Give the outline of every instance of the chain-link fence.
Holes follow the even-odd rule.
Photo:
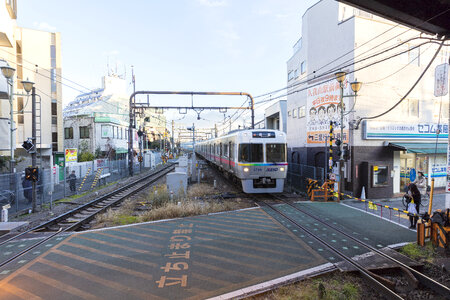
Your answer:
[[[309,178],[318,180],[322,183],[324,180],[325,172],[323,168],[319,167],[304,165],[303,164],[289,163],[288,168],[286,187],[291,191],[297,191],[306,193],[307,188],[306,183],[306,179]]]
[[[124,159],[122,160],[99,160],[88,162],[67,164],[67,167],[55,167],[48,169],[39,169],[39,180],[37,183],[37,205],[52,205],[54,201],[76,195],[91,191],[97,188],[130,176],[129,175],[128,161]],[[0,208],[5,205],[10,204],[9,215],[15,215],[16,213],[29,211],[32,206],[32,182],[25,179],[25,174],[24,171],[13,174],[0,174]],[[143,162],[142,164],[136,161],[133,165],[133,170],[135,175],[148,171],[153,168],[162,163],[161,157],[159,153],[154,153],[150,163]]]

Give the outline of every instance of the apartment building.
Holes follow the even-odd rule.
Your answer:
[[[102,77],[102,87],[79,95],[64,108],[64,148],[77,149],[78,153],[83,152],[89,152],[98,156],[113,158],[125,158],[127,154],[128,150],[129,98],[126,92],[126,80],[115,74]],[[133,144],[137,149],[138,141],[136,131],[133,129],[134,140]]]
[[[27,96],[20,81],[27,80],[35,83],[37,98],[37,134],[38,164],[45,168],[52,166],[52,152],[63,151],[62,134],[62,120],[61,55],[61,40],[60,33],[55,33],[24,28],[17,26],[17,0],[7,0],[0,4],[0,63],[16,69],[13,79],[13,116],[14,122],[12,127],[9,120],[11,112],[9,99],[9,95],[1,97],[0,102],[0,155],[9,160],[11,147],[13,148],[16,158],[18,171],[31,164],[31,157],[21,146],[24,141],[32,137],[31,126],[31,96]],[[7,90],[6,80],[0,73],[0,95]],[[10,135],[11,129],[14,130],[12,145]]]
[[[334,129],[334,136],[349,145],[350,153],[344,167],[345,191],[359,196],[364,185],[367,197],[376,198],[388,197],[401,191],[417,171],[423,171],[429,179],[435,178],[435,186],[444,188],[446,180],[446,154],[448,131],[448,97],[434,97],[434,67],[449,61],[449,47],[443,47],[430,67],[416,86],[397,107],[390,112],[374,119],[363,119],[384,113],[401,99],[418,79],[438,49],[437,43],[428,43],[430,36],[333,0],[323,0],[310,7],[302,17],[302,27],[301,38],[295,43],[293,56],[287,61],[287,83],[291,86],[287,101],[287,134],[290,162],[319,166],[327,169],[327,141],[332,120]],[[336,71],[347,72],[343,85],[344,103],[343,122],[341,122],[340,88],[335,76]],[[362,87],[355,98],[349,84],[356,80],[362,83]],[[334,161],[340,160],[335,154]]]

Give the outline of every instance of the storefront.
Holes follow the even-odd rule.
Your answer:
[[[383,140],[384,146],[393,150],[393,169],[391,174],[389,174],[392,178],[392,193],[398,193],[403,192],[405,186],[416,178],[418,171],[423,172],[428,179],[428,184],[431,184],[431,178],[435,178],[435,187],[445,187],[446,183],[446,163],[448,128],[448,124],[425,123],[409,124],[379,121],[366,121],[363,139],[370,140]]]

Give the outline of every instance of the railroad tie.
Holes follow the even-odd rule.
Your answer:
[[[89,167],[88,170],[85,175],[81,183],[79,189],[78,187],[78,191],[81,191],[82,188],[91,170],[91,167]]]

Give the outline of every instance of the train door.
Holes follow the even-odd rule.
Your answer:
[[[220,165],[222,166],[223,149],[223,147],[222,142],[221,144],[220,142],[219,149],[219,157]]]
[[[228,166],[230,170],[232,167],[231,163],[232,159],[232,145],[231,140],[228,144]]]

